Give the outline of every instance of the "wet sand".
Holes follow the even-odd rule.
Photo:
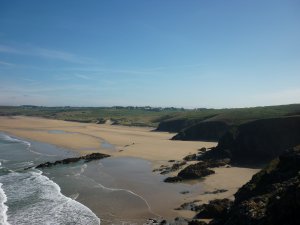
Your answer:
[[[106,173],[112,173],[111,177],[126,177],[113,183],[109,183],[109,179],[100,181],[110,186],[117,183],[116,188],[123,188],[131,190],[146,198],[157,214],[170,218],[180,215],[191,218],[194,214],[192,211],[179,211],[173,210],[183,203],[197,200],[204,203],[212,199],[228,197],[232,198],[237,189],[248,181],[258,170],[246,168],[215,168],[216,174],[209,176],[203,180],[189,184],[167,184],[162,182],[163,176],[151,172],[152,169],[168,164],[168,160],[181,160],[185,156],[196,152],[203,147],[209,148],[214,146],[218,143],[213,142],[189,141],[171,141],[170,138],[174,135],[166,132],[153,132],[151,128],[131,127],[80,123],[30,117],[17,117],[0,117],[0,130],[17,136],[51,144],[72,150],[80,154],[85,154],[93,152],[99,152],[111,154],[116,161],[118,157],[122,160],[127,157],[142,159],[149,164],[147,169],[153,178],[154,185],[138,182],[142,177],[137,175],[138,171],[134,170],[126,173],[119,167]],[[80,200],[89,207],[98,208],[92,197]],[[229,191],[218,194],[204,194],[205,191],[214,191],[218,189],[225,189]],[[134,211],[127,210],[126,215],[130,217],[134,215]],[[187,195],[179,194],[186,189],[190,190]],[[140,179],[134,179],[138,176]],[[168,189],[171,190],[168,194]]]
[[[7,132],[20,137],[28,138],[32,140],[48,143],[73,150],[81,154],[86,154],[92,152],[99,152],[112,154],[114,156],[127,156],[136,157],[149,160],[153,163],[153,166],[158,166],[171,159],[176,160],[181,160],[186,155],[197,152],[199,148],[204,147],[208,148],[216,145],[216,142],[184,141],[171,141],[170,139],[174,134],[163,132],[152,132],[153,128],[128,127],[103,124],[88,124],[31,117],[21,117],[0,117],[0,130]],[[114,152],[111,148],[106,148],[101,145],[102,140],[115,146]]]

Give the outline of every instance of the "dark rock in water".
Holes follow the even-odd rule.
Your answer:
[[[237,163],[249,163],[268,162],[272,159],[279,156],[284,150],[296,146],[300,144],[300,116],[295,116],[291,117],[287,117],[267,119],[263,119],[245,123],[233,128],[224,135],[219,141],[218,147],[204,154],[203,158],[222,158],[226,157]]]
[[[195,154],[190,154],[192,155],[188,155],[183,158],[185,161],[192,161],[197,160],[197,155]]]
[[[176,163],[175,163],[171,166],[170,171],[171,172],[173,172],[180,169],[182,166],[186,165],[186,162],[184,161]]]
[[[220,160],[213,160],[201,161],[195,164],[190,165],[185,168],[179,172],[177,176],[173,177],[169,177],[164,180],[166,182],[179,182],[184,180],[193,179],[198,179],[216,173],[212,170],[208,168],[211,168],[225,166],[231,160],[227,159],[222,159]]]
[[[183,181],[184,180],[180,177],[176,176],[172,177],[166,177],[168,178],[164,179],[164,182],[170,183],[174,183]]]
[[[180,177],[183,179],[195,179],[204,177],[214,173],[216,173],[212,170],[207,168],[207,164],[203,162],[201,162],[191,165],[188,166],[178,173],[178,177]]]
[[[78,161],[83,160],[86,162],[89,162],[93,160],[97,160],[102,159],[108,157],[110,157],[110,155],[99,153],[94,153],[86,155],[85,156],[70,158],[65,159],[56,161],[54,162],[48,162],[40,164],[34,168],[45,168],[54,166],[60,164],[66,164],[78,162]],[[33,167],[28,167],[30,168],[25,168],[28,169]]]
[[[200,140],[213,141],[217,141],[230,129],[230,125],[224,122],[220,121],[204,121],[188,127],[182,130],[176,135],[171,139],[174,140]]]
[[[186,163],[186,161],[179,161],[175,163],[171,166],[163,166],[162,164],[161,168],[153,170],[153,172],[161,171],[160,172],[160,174],[165,174],[176,171],[182,168]]]
[[[196,218],[201,219],[223,218],[227,215],[230,208],[232,204],[232,201],[228,199],[217,199],[211,201],[207,204],[204,204],[198,207],[197,210],[201,210],[196,216]]]
[[[272,161],[265,169],[254,175],[250,181],[241,188],[238,191],[235,195],[235,200],[226,217],[220,220],[213,220],[210,224],[221,225],[291,225],[300,224],[299,210],[300,208],[300,145],[284,153],[278,158]]]
[[[91,154],[90,154],[80,157],[82,159],[86,161],[84,162],[88,162],[93,160],[97,160],[105,158],[110,157],[110,155],[99,153],[93,153]]]

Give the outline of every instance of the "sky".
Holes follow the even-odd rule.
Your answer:
[[[300,103],[300,1],[255,0],[249,1],[232,0],[226,1],[189,0],[185,1],[171,0],[102,0],[76,1],[70,0],[32,1],[0,0],[0,105],[84,106],[108,106],[123,105],[197,108],[202,107],[214,108],[245,107]]]

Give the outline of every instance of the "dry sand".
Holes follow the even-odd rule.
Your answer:
[[[123,126],[90,124],[71,122],[31,117],[0,117],[0,130],[4,131],[17,136],[30,139],[36,141],[45,142],[73,150],[81,154],[85,154],[89,152],[95,152],[95,151],[112,154],[114,156],[130,156],[145,159],[150,161],[155,165],[159,165],[170,159],[180,160],[185,156],[192,153],[196,153],[199,148],[204,147],[212,147],[216,145],[216,142],[182,141],[174,141],[168,140],[175,135],[165,132],[153,132],[151,128],[129,127]],[[101,147],[101,141],[102,139],[115,146],[116,151]],[[49,130],[64,131],[68,133],[49,133]]]
[[[167,160],[181,160],[185,156],[192,153],[196,153],[200,148],[204,147],[209,148],[217,145],[215,142],[188,141],[171,141],[170,138],[174,135],[166,132],[153,132],[151,128],[129,127],[104,124],[89,124],[31,117],[24,117],[18,116],[16,117],[0,117],[0,130],[11,134],[17,136],[30,139],[36,141],[45,142],[73,150],[81,154],[86,154],[92,152],[99,152],[111,154],[116,157],[123,156],[130,156],[145,159],[150,161],[154,168],[167,164]],[[214,169],[216,174],[207,177],[202,182],[205,191],[214,191],[218,189],[226,189],[226,192],[217,194],[205,194],[190,199],[187,197],[186,202],[192,201],[196,199],[203,203],[216,198],[233,198],[233,194],[255,174],[259,170],[255,169],[231,167],[232,168],[218,168]],[[114,150],[101,147],[103,140],[115,146]],[[192,212],[184,211],[178,212],[183,216],[190,217],[194,215]],[[49,133],[49,130],[63,131],[67,133]]]

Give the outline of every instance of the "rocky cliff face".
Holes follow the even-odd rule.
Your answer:
[[[226,123],[221,121],[210,121],[206,122],[201,122],[184,129],[172,138],[172,140],[200,140],[213,141],[217,141],[228,131],[230,127],[231,126]]]
[[[232,128],[220,139],[217,147],[205,156],[208,157],[215,156],[222,157],[227,157],[231,158],[232,162],[247,163],[252,163],[267,162],[281,154],[284,150],[300,144],[300,116],[296,116],[292,117],[288,117],[258,120],[240,125],[240,126]]]
[[[209,224],[218,225],[291,225],[300,224],[299,210],[300,208],[300,146],[288,150],[278,158],[274,160],[264,169],[257,174],[235,194],[235,200],[227,215],[220,219],[216,219]]]
[[[185,119],[183,118],[181,119],[174,119],[166,120],[160,123],[157,128],[156,130],[159,131],[174,132],[178,132],[185,128],[190,126],[196,123],[197,123],[198,120]]]

